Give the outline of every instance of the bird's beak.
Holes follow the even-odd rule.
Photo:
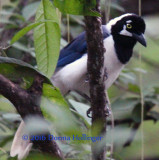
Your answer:
[[[132,33],[133,37],[140,43],[144,46],[146,47],[147,45],[145,38],[143,34],[138,34]]]

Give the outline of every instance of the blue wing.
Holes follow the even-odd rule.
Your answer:
[[[57,68],[62,67],[66,65],[75,61],[80,58],[85,54],[87,53],[87,49],[86,36],[85,32],[82,32],[79,36],[70,43],[60,51],[60,54],[59,59],[57,64]],[[103,34],[103,39],[107,38],[110,35],[106,29],[105,26],[102,26]]]

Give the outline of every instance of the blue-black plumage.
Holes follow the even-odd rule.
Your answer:
[[[76,38],[60,51],[60,54],[59,59],[57,64],[57,68],[62,67],[66,65],[71,63],[80,58],[85,54],[87,53],[87,49],[86,34],[87,33],[83,32]],[[106,29],[104,25],[102,27],[103,35],[103,39],[107,38],[110,34],[109,33]]]

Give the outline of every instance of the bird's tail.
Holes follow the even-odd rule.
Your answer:
[[[22,136],[26,134],[24,133],[25,125],[23,121],[22,121],[14,137],[14,138],[11,148],[10,155],[11,157],[15,157],[16,155],[18,156],[18,160],[20,160],[24,158],[28,155],[30,150],[31,150],[32,144],[29,139],[25,141],[26,140],[23,140]]]

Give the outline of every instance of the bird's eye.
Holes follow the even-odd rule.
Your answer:
[[[129,30],[130,28],[131,30],[132,26],[131,24],[127,24],[126,26]]]

